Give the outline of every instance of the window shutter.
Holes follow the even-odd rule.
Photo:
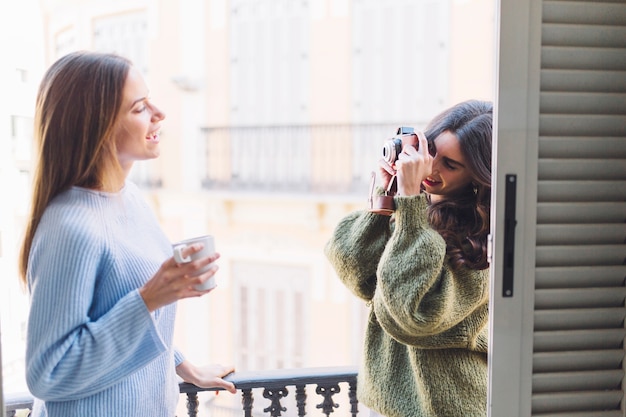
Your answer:
[[[534,340],[532,395],[532,415],[546,417],[623,417],[624,383],[624,359],[626,279],[626,1],[544,1],[542,12],[542,42],[541,59],[536,249]]]

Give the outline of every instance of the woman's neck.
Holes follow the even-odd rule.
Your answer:
[[[113,193],[119,192],[124,186],[129,172],[130,172],[130,167],[126,168],[127,167],[120,167],[121,169],[110,170],[110,173],[104,175],[103,179],[103,183],[98,187],[98,191]]]

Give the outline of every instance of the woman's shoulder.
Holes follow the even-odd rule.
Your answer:
[[[48,205],[44,213],[38,226],[38,230],[66,235],[69,235],[78,233],[83,234],[93,232],[101,229],[102,225],[102,202],[98,200],[102,198],[96,191],[73,187],[56,196]]]

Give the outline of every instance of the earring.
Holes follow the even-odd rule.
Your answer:
[[[473,188],[473,193],[476,195],[478,191],[478,188],[476,184],[472,184]]]

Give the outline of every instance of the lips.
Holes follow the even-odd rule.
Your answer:
[[[160,139],[160,131],[155,131],[146,137],[146,141],[150,142],[151,143],[159,143]]]
[[[438,185],[442,183],[434,180],[430,178],[426,178],[423,180],[423,184],[430,187],[433,187]]]

